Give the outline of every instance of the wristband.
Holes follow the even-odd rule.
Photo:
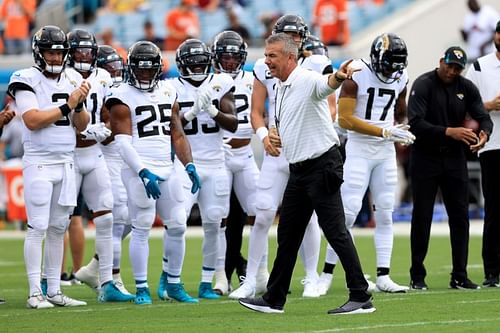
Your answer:
[[[190,110],[184,113],[184,119],[189,122],[193,120],[196,116],[195,112],[192,110]]]
[[[67,116],[71,111],[71,110],[67,103],[64,104],[60,106],[59,107],[60,110],[63,116]]]
[[[259,138],[261,142],[262,140],[263,142],[264,138],[268,136],[268,130],[265,126],[261,126],[263,127],[259,127],[256,131],[256,134],[258,138]]]
[[[342,78],[339,78],[337,75],[337,70],[334,74],[334,76],[335,80],[339,83],[341,83],[346,79]]]

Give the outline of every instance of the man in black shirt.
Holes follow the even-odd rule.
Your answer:
[[[423,263],[428,249],[434,202],[438,188],[441,189],[444,204],[448,213],[452,253],[452,267],[450,288],[459,289],[479,289],[479,286],[468,279],[466,270],[468,254],[469,232],[468,201],[468,177],[466,159],[466,149],[476,152],[484,146],[494,125],[484,107],[478,90],[472,82],[460,75],[465,67],[467,60],[465,52],[460,47],[449,47],[441,59],[437,69],[423,74],[415,80],[409,97],[408,110],[409,125],[417,140],[411,148],[410,163],[410,173],[413,195],[413,208],[411,224],[411,289],[427,290],[425,281],[426,271]],[[478,135],[471,129],[462,126],[467,113],[479,123]]]

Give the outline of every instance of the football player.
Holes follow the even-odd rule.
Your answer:
[[[247,55],[247,45],[239,34],[233,31],[223,31],[216,36],[212,46],[213,66],[216,73],[226,73],[233,78],[235,86],[234,98],[238,121],[238,128],[235,133],[225,132],[225,141],[228,146],[226,150],[225,161],[229,177],[229,182],[243,210],[247,216],[247,223],[253,225],[255,217],[256,189],[259,171],[254,158],[252,148],[250,144],[253,131],[250,121],[250,106],[253,83],[253,74],[243,70]],[[227,294],[229,287],[228,279],[232,275],[226,276],[226,245],[233,253],[228,252],[228,256],[240,258],[241,241],[243,226],[239,221],[227,221],[231,223],[240,224],[240,233],[235,232],[230,234],[235,235],[240,239],[229,239],[226,243],[225,220],[220,232],[219,245],[219,255],[215,275],[217,279],[213,289],[220,294]],[[240,244],[230,249],[231,242]],[[261,261],[266,269],[267,261]]]
[[[23,166],[24,193],[28,218],[24,249],[25,262],[29,285],[28,308],[38,309],[56,306],[70,307],[86,305],[86,302],[73,299],[63,294],[60,289],[60,272],[62,261],[64,236],[69,223],[69,217],[76,203],[76,193],[74,158],[74,152],[76,143],[74,127],[79,131],[84,131],[89,121],[89,116],[83,104],[91,87],[78,73],[65,70],[69,47],[66,35],[59,27],[49,25],[41,28],[33,36],[32,49],[35,66],[14,72],[9,82],[8,93],[14,99],[13,108],[22,115],[23,127],[23,145],[24,149]],[[42,293],[40,281],[42,256],[42,244],[44,237],[47,245],[44,265],[48,284],[46,296]]]
[[[204,233],[202,273],[198,296],[205,299],[216,299],[220,297],[211,287],[217,260],[219,231],[222,220],[228,213],[229,205],[230,187],[225,165],[225,159],[223,147],[224,130],[234,133],[238,125],[233,94],[234,90],[234,81],[227,73],[211,74],[211,51],[202,41],[195,39],[188,39],[179,46],[176,52],[176,63],[180,74],[179,78],[173,80],[173,84],[179,94],[179,103],[182,122],[184,126],[184,130],[192,148],[194,161],[198,167],[203,186],[198,193],[189,193],[189,179],[183,178],[184,188],[187,196],[186,205],[186,211],[190,212],[194,203],[198,203]],[[160,298],[163,292],[161,285],[158,291]],[[161,283],[166,277],[162,274]]]
[[[393,243],[393,227],[392,214],[394,206],[397,181],[397,166],[394,142],[406,145],[412,144],[415,138],[408,130],[409,126],[402,124],[395,125],[395,121],[402,122],[406,116],[406,87],[408,82],[407,65],[407,48],[405,42],[397,35],[390,33],[384,33],[373,40],[370,53],[370,60],[361,59],[351,64],[361,70],[353,74],[352,80],[346,80],[342,85],[339,101],[339,125],[347,130],[346,160],[344,166],[344,182],[341,187],[341,192],[347,227],[351,229],[360,210],[363,197],[369,186],[372,197],[376,224],[374,237],[377,261],[376,290],[391,293],[405,293],[409,288],[393,282],[389,275]],[[330,261],[331,274],[337,261],[336,254]],[[331,275],[322,274],[322,279],[329,277],[331,282]],[[324,292],[328,289],[330,283],[326,283]],[[327,251],[333,251],[330,247]]]
[[[248,256],[247,274],[244,283],[229,295],[230,298],[238,299],[248,297],[252,297],[257,293],[265,293],[268,276],[267,267],[260,264],[262,260],[267,260],[268,238],[268,231],[274,221],[276,213],[282,198],[289,175],[288,163],[280,151],[271,144],[268,135],[268,129],[275,130],[274,118],[275,98],[275,87],[277,80],[271,76],[267,66],[262,57],[254,64],[254,83],[252,96],[251,121],[257,135],[264,145],[265,153],[257,188],[256,214],[255,223],[250,234]],[[318,279],[317,266],[319,260],[320,242],[321,236],[316,214],[313,215],[305,233],[300,252],[307,278],[303,280],[304,288],[303,297],[320,297],[316,284]],[[303,50],[303,45],[309,33],[308,28],[302,17],[295,15],[284,15],[278,19],[272,33],[284,32],[292,35],[300,50]],[[329,73],[333,72],[330,61],[326,58],[321,60],[325,67],[316,66],[310,70],[321,68],[321,72]],[[266,95],[269,101],[268,114],[269,123],[266,127],[265,114],[265,105]],[[301,57],[299,64],[303,63],[307,57]]]
[[[162,299],[167,297],[181,302],[194,303],[199,301],[186,293],[180,279],[185,251],[185,235],[187,218],[184,204],[185,198],[179,176],[174,170],[171,158],[171,147],[175,148],[177,156],[182,163],[192,182],[191,192],[197,192],[201,184],[192,159],[190,146],[183,131],[179,115],[178,94],[170,82],[159,80],[161,74],[162,62],[161,51],[150,41],[139,41],[132,45],[128,54],[128,83],[113,87],[105,103],[110,112],[111,127],[121,156],[125,162],[121,174],[127,192],[129,212],[132,228],[129,252],[137,291],[134,302],[139,305],[152,304],[147,278],[149,248],[148,241],[151,228],[157,211],[165,226],[165,263],[164,270],[168,278]]]

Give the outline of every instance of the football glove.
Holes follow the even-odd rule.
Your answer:
[[[138,174],[141,179],[146,190],[146,191],[148,198],[158,199],[160,197],[161,193],[159,185],[160,181],[164,181],[164,179],[158,176],[150,171],[146,168],[145,168],[141,170],[140,170],[139,174]]]
[[[192,183],[191,192],[193,194],[195,194],[201,187],[201,181],[198,174],[197,173],[195,165],[191,162],[185,166],[185,170],[187,173]]]
[[[112,131],[106,127],[104,123],[99,123],[95,124],[89,124],[85,130],[81,132],[81,134],[84,140],[94,140],[98,142],[101,142],[107,139],[112,133]]]
[[[409,130],[410,126],[403,124],[397,124],[399,125],[392,126],[388,128],[384,128],[382,134],[384,138],[390,141],[400,143],[404,145],[409,145],[413,143],[416,138]]]

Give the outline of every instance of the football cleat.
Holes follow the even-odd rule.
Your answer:
[[[35,293],[28,297],[28,298],[26,306],[31,309],[41,309],[52,308],[55,306],[54,305],[47,301],[47,300],[43,294],[39,293]]]
[[[145,287],[141,288],[137,288],[136,294],[135,296],[134,303],[138,305],[148,305],[152,304],[152,300],[150,294],[149,288]]]
[[[97,293],[99,292],[99,288],[100,284],[99,282],[97,266],[98,266],[97,261],[94,261],[97,263],[95,264],[91,261],[92,262],[85,266],[82,266],[75,274],[76,279],[77,279],[82,282],[88,286]],[[94,260],[96,259],[91,259]]]
[[[321,296],[326,295],[331,286],[333,278],[333,274],[322,272],[318,280],[318,291]]]
[[[87,304],[86,302],[73,299],[65,295],[60,291],[59,290],[56,294],[51,296],[49,295],[46,296],[47,300],[48,301],[54,305],[64,307],[86,306]]]
[[[199,286],[199,293],[198,297],[200,298],[207,299],[219,299],[220,297],[213,289],[210,282],[201,282]]]
[[[229,290],[229,284],[226,276],[225,271],[216,271],[215,274],[215,284],[213,288],[215,293],[219,295],[227,295]]]
[[[132,295],[125,287],[123,282],[121,278],[119,273],[117,274],[113,274],[113,280],[114,284],[122,294],[128,295]]]
[[[376,282],[376,290],[374,291],[378,291],[390,293],[404,293],[409,290],[409,287],[405,286],[399,285],[393,281],[392,280],[389,276],[390,275],[381,275],[383,276],[378,276]]]
[[[165,294],[165,298],[161,298],[159,299],[166,300],[173,300],[184,303],[191,303],[195,304],[199,303],[198,299],[191,297],[185,290],[182,283],[167,283],[166,286]]]
[[[240,285],[240,287],[230,293],[228,297],[232,299],[251,298],[255,297],[256,291],[256,287],[252,283],[245,281]]]
[[[304,290],[302,296],[302,297],[309,298],[318,298],[320,295],[317,285],[317,279],[304,278],[301,282],[304,286]]]
[[[367,291],[370,292],[375,292],[377,291],[377,287],[375,283],[368,279],[366,279],[366,280],[368,284],[368,286]]]
[[[160,277],[159,285],[157,289],[157,295],[160,300],[168,300],[168,296],[167,293],[166,288],[168,281],[168,275],[166,272],[162,271],[162,273]]]
[[[113,281],[104,284],[99,292],[98,301],[102,303],[105,302],[128,302],[134,300],[136,296],[129,294],[125,294],[120,291]]]

